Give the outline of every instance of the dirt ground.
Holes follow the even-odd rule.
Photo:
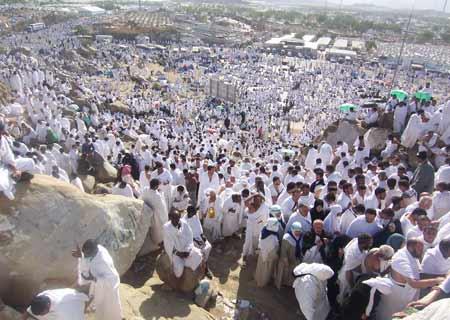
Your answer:
[[[236,299],[249,301],[252,306],[246,320],[264,320],[273,319],[298,320],[303,318],[299,310],[293,289],[286,287],[279,291],[272,285],[265,288],[257,288],[253,279],[256,263],[249,263],[246,267],[242,267],[242,260],[240,255],[242,251],[243,239],[232,238],[223,241],[215,245],[209,259],[209,267],[214,276],[212,281],[219,294],[215,306],[208,309],[209,313],[198,307],[193,302],[193,296],[189,294],[183,294],[166,290],[155,271],[156,253],[138,260],[135,264],[122,278],[121,294],[126,320],[151,319],[190,319],[194,320],[213,319],[229,320],[234,318]]]

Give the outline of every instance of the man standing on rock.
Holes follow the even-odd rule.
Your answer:
[[[81,250],[78,246],[72,253],[73,256],[79,259],[79,285],[89,284],[93,285],[95,313],[96,320],[122,320],[122,310],[119,292],[120,278],[115,266],[112,258],[107,249],[100,245],[94,240],[90,239],[85,242]]]

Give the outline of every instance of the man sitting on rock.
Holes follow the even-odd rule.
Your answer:
[[[29,319],[50,320],[84,320],[85,318],[84,314],[86,303],[89,301],[88,296],[73,289],[66,288],[64,289],[57,289],[44,291],[33,298],[29,307],[23,316],[23,320]]]
[[[187,207],[186,214],[182,219],[183,221],[187,223],[191,230],[193,234],[193,238],[194,244],[196,248],[200,249],[203,256],[203,261],[205,262],[207,271],[206,273],[209,278],[213,277],[207,266],[207,262],[211,251],[212,250],[212,246],[203,233],[203,229],[195,207],[191,205]]]
[[[172,265],[174,274],[176,278],[181,278],[185,267],[188,267],[194,271],[202,264],[202,252],[194,246],[193,232],[187,223],[180,219],[180,213],[174,209],[169,214],[169,221],[164,226],[164,246],[166,254],[168,255]]]

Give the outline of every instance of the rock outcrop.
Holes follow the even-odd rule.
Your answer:
[[[205,268],[202,264],[195,272],[188,268],[184,268],[183,276],[179,279],[176,279],[169,258],[164,251],[158,258],[156,264],[156,271],[160,279],[170,287],[175,290],[187,293],[192,293],[198,285],[200,281],[205,275]]]
[[[342,141],[347,143],[351,147],[354,143],[357,137],[364,134],[364,129],[358,126],[356,123],[344,120],[343,120],[329,126],[324,132],[321,140],[326,140],[326,142],[335,147],[338,141]]]
[[[112,192],[112,187],[111,183],[107,184],[98,183],[97,185],[96,183],[94,190],[93,189],[93,194],[111,194]]]
[[[17,311],[9,306],[3,305],[2,304],[1,299],[0,302],[0,319],[3,320],[22,320],[23,318],[21,314]]]
[[[80,178],[81,181],[84,189],[86,193],[93,193],[93,192],[95,185],[95,177],[94,177],[90,175],[81,175]]]
[[[11,100],[11,94],[10,90],[7,86],[7,85],[2,82],[0,82],[0,106],[5,105],[7,105]]]
[[[130,111],[129,107],[122,102],[121,101],[117,101],[109,105],[109,108],[111,112],[119,112],[123,113],[128,114]]]
[[[102,162],[104,163],[97,164],[99,165],[95,164],[94,165],[96,172],[96,180],[101,183],[105,183],[114,182],[117,178],[117,170],[107,161]]]
[[[390,133],[390,131],[384,128],[376,127],[368,130],[364,135],[364,140],[366,144],[371,150],[372,152],[376,153],[380,153],[385,147],[387,138]]]
[[[96,196],[83,193],[73,186],[49,176],[36,175],[29,184],[18,183],[15,201],[10,201],[5,198],[0,198],[0,296],[8,305],[22,305],[28,303],[32,296],[49,285],[70,285],[76,280],[77,260],[71,257],[71,251],[77,243],[81,245],[85,240],[93,238],[108,249],[120,274],[124,273],[132,264],[146,237],[150,223],[150,217],[146,212],[142,201],[112,195]]]

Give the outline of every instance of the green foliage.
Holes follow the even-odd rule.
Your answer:
[[[95,2],[93,3],[94,5],[99,7],[105,10],[110,11],[120,8],[119,7],[114,1],[98,1],[100,2]]]
[[[417,35],[417,41],[420,43],[427,43],[432,42],[435,37],[435,35],[432,31],[428,30],[422,32]]]
[[[86,27],[79,25],[74,28],[74,33],[77,35],[89,35],[89,31]]]
[[[376,50],[377,48],[376,42],[372,40],[370,40],[366,42],[366,48],[368,52],[369,50],[369,52],[373,50]]]
[[[445,43],[450,44],[450,28],[447,28],[445,31],[440,34],[441,39],[445,42]]]
[[[153,82],[152,89],[156,91],[160,91],[161,89],[161,85],[159,83],[155,82],[154,84]]]

